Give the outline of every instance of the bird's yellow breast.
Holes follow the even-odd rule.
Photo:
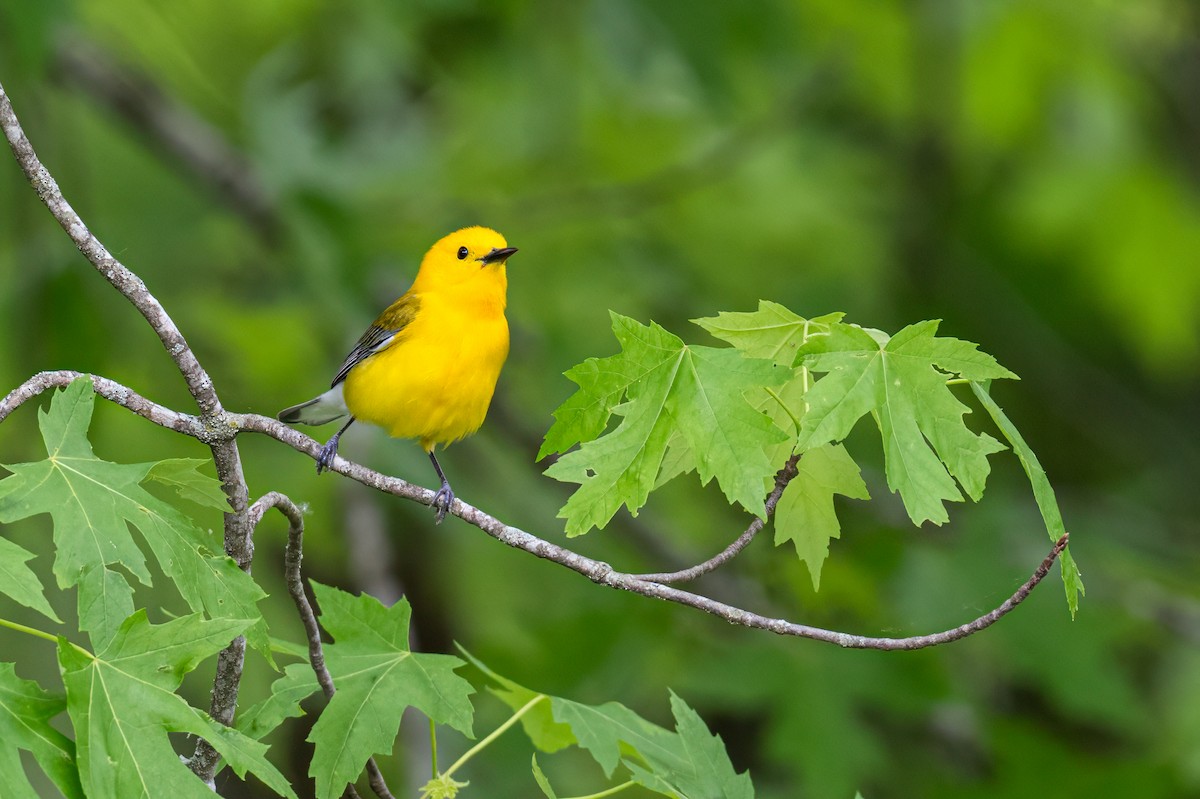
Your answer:
[[[502,292],[497,303],[481,297],[447,296],[440,292],[421,292],[418,313],[389,346],[355,366],[346,376],[344,391],[346,405],[355,418],[381,426],[394,437],[418,439],[425,450],[469,436],[482,425],[510,344]]]

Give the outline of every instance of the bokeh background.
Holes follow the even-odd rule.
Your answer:
[[[442,459],[460,495],[515,525],[560,542],[558,511],[570,488],[543,476],[533,458],[552,411],[573,389],[560,373],[582,359],[614,352],[607,310],[660,323],[696,343],[716,343],[686,320],[773,299],[808,317],[840,309],[857,323],[893,331],[914,320],[943,318],[942,333],[976,341],[1024,379],[994,389],[1056,485],[1089,593],[1072,622],[1056,576],[996,628],[950,646],[914,653],[855,652],[733,628],[696,612],[602,589],[452,520],[435,530],[428,509],[367,492],[269,439],[241,439],[252,495],[278,489],[309,504],[308,575],[393,600],[402,590],[414,603],[418,646],[448,652],[456,640],[513,680],[588,703],[617,700],[666,724],[668,687],[697,707],[765,797],[1200,796],[1200,185],[1200,8],[1182,0],[704,2],[506,0],[502,2],[5,0],[0,5],[0,76],[37,150],[94,232],[159,296],[210,370],[228,408],[269,414],[320,391],[359,331],[410,282],[420,254],[445,231],[476,222],[499,228],[521,251],[509,265],[513,349],[485,430]],[[1012,455],[1000,455],[983,503],[958,507],[945,528],[912,529],[882,480],[877,442],[852,438],[876,500],[839,506],[845,525],[815,594],[804,566],[764,537],[702,588],[721,598],[798,620],[865,634],[908,635],[957,625],[996,605],[1021,582],[1049,548],[1026,483]],[[5,152],[0,158],[0,392],[44,368],[72,368],[110,376],[167,405],[193,407],[151,331],[70,246]],[[690,476],[656,493],[643,513],[575,542],[582,551],[633,571],[688,565],[723,547],[748,521]],[[101,404],[92,433],[99,455],[126,462],[207,453],[203,448]],[[528,741],[511,732],[471,766],[469,797],[534,797]],[[356,428],[342,452],[375,468],[431,484],[428,462],[415,446]],[[301,639],[279,580],[283,529],[272,519],[259,530],[255,575],[274,595],[268,609],[276,636]],[[595,763],[565,753],[540,760],[563,795],[589,794],[605,784]],[[425,729],[418,721],[387,770],[402,795],[427,776]],[[0,462],[40,458],[32,406],[0,426]],[[0,654],[49,686],[56,680],[49,646],[4,634]],[[270,739],[303,790],[308,718]],[[48,524],[39,519],[4,531],[36,552],[49,585]],[[262,697],[272,674],[252,655],[242,702]],[[478,730],[504,717],[497,702],[480,699]],[[227,796],[261,795],[224,777]],[[208,672],[186,686],[202,705]],[[442,763],[465,742],[444,736]]]

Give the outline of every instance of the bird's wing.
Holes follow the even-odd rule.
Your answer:
[[[402,332],[412,323],[418,312],[420,304],[418,295],[409,293],[402,297],[386,309],[370,326],[347,356],[332,381],[331,386],[338,386],[355,366],[394,343]]]

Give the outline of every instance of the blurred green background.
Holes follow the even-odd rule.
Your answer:
[[[601,588],[451,520],[435,530],[428,510],[313,471],[313,462],[266,438],[240,439],[252,495],[278,489],[310,505],[307,574],[332,584],[414,602],[418,646],[446,652],[455,640],[519,683],[589,703],[617,700],[666,724],[668,686],[697,707],[765,798],[804,797],[1200,796],[1200,191],[1200,7],[1180,0],[955,3],[950,0],[725,3],[476,1],[3,0],[0,4],[0,77],[39,153],[95,234],[158,295],[209,369],[228,408],[269,414],[321,391],[349,346],[377,311],[406,289],[422,252],[446,231],[476,222],[500,229],[521,252],[509,265],[513,348],[487,425],[442,458],[460,496],[513,524],[561,543],[556,512],[570,488],[542,476],[533,456],[553,410],[573,389],[560,373],[582,359],[614,352],[607,309],[660,323],[694,342],[715,343],[686,320],[773,299],[808,317],[840,309],[854,322],[893,331],[917,319],[944,318],[941,333],[975,341],[1024,378],[994,392],[1039,455],[1058,491],[1089,594],[1071,622],[1056,575],[997,627],[953,645],[916,653],[856,652],[734,628],[708,616]],[[907,635],[953,627],[995,606],[1025,579],[1050,546],[1015,458],[1001,454],[983,503],[959,507],[946,528],[912,529],[882,480],[877,442],[851,439],[876,501],[839,505],[845,523],[815,595],[804,565],[764,537],[702,589],[768,614],[870,635]],[[0,393],[42,369],[68,368],[104,374],[170,406],[194,407],[151,331],[72,248],[4,152],[0,171]],[[723,547],[748,521],[690,476],[655,494],[646,510],[572,544],[629,571],[690,565]],[[207,451],[101,403],[92,432],[99,455],[128,463]],[[527,741],[512,732],[469,768],[470,797],[535,797]],[[355,428],[342,453],[378,469],[431,485],[429,465],[416,446]],[[273,594],[268,610],[275,635],[302,640],[281,583],[282,525],[271,517],[259,530],[255,575]],[[592,761],[567,754],[539,758],[564,795],[599,791],[603,777]],[[425,729],[417,720],[387,771],[401,796],[426,778]],[[3,634],[0,651],[25,676],[56,684],[49,646]],[[0,462],[41,457],[32,406],[0,426]],[[274,736],[278,763],[302,781],[309,716]],[[50,583],[46,521],[7,527]],[[262,697],[272,674],[252,654],[242,703]],[[486,731],[505,714],[484,697],[476,729]],[[205,707],[207,671],[186,684]],[[226,796],[259,795],[222,777]],[[465,743],[446,736],[443,762]],[[68,617],[74,598],[53,599]]]

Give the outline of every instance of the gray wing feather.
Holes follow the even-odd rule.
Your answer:
[[[420,301],[418,296],[410,292],[404,295],[381,314],[362,336],[345,359],[332,381],[331,388],[341,383],[355,366],[391,345],[401,333],[406,329],[416,316],[420,306]]]
[[[336,386],[345,379],[351,369],[366,359],[387,347],[392,342],[399,331],[395,330],[388,330],[373,324],[366,332],[347,356],[332,381],[331,386]]]

